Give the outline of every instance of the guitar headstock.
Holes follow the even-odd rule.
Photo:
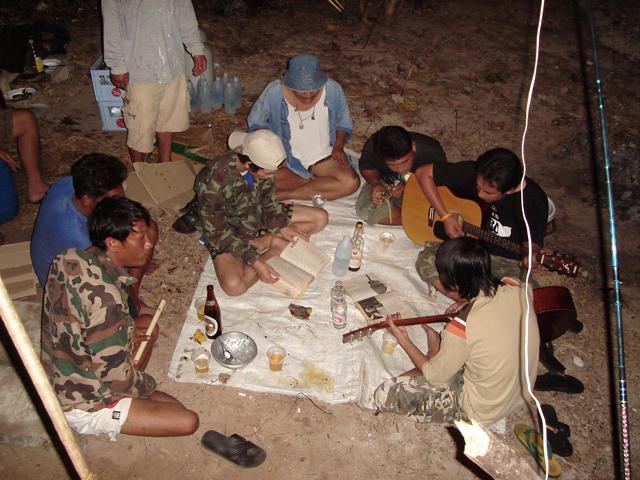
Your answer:
[[[565,254],[545,253],[540,255],[539,263],[552,271],[571,277],[575,277],[577,275],[580,265],[578,261],[573,257]]]
[[[352,343],[355,341],[361,341],[363,338],[370,337],[376,329],[371,327],[364,327],[364,328],[347,333],[343,335],[342,339],[342,343]]]

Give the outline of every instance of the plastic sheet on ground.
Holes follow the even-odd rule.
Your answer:
[[[337,330],[331,324],[330,291],[336,279],[329,264],[309,287],[303,298],[290,299],[259,283],[241,297],[228,297],[220,288],[210,258],[201,275],[170,365],[169,376],[179,382],[210,384],[220,386],[219,373],[232,374],[225,385],[251,391],[290,395],[302,394],[332,404],[355,402],[365,408],[373,408],[372,394],[380,383],[413,367],[410,360],[399,346],[392,355],[381,353],[383,329],[376,331],[372,336],[350,344],[342,344],[342,334],[366,326],[364,318],[348,298],[348,321],[345,329]],[[420,247],[408,239],[400,227],[365,226],[365,242],[362,266],[359,272],[348,272],[343,281],[367,273],[376,273],[392,290],[397,290],[419,316],[441,314],[450,302],[439,294],[428,296],[425,284],[418,277],[414,264]],[[199,346],[191,338],[198,327],[204,331],[203,323],[198,320],[193,304],[195,298],[206,295],[206,284],[213,284],[221,307],[224,331],[241,331],[252,337],[258,345],[258,355],[249,365],[234,371],[221,366],[212,358],[208,377],[197,377],[190,356],[192,351]],[[337,244],[344,235],[352,235],[357,219],[354,208],[357,193],[346,198],[325,203],[330,218],[328,227],[312,237],[312,241],[332,257]],[[282,372],[270,372],[266,351],[274,343],[283,346],[287,352]],[[313,308],[310,320],[300,320],[290,314],[288,306],[291,302]],[[408,327],[410,336],[422,350],[426,351],[426,336],[421,326]],[[391,231],[397,239],[385,253],[380,250],[378,238],[382,231]],[[206,341],[205,348],[210,349],[211,340]]]

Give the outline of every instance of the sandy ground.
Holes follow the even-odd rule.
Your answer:
[[[280,74],[289,56],[310,51],[345,89],[356,128],[349,146],[358,150],[369,135],[386,124],[396,124],[437,137],[442,143],[451,162],[471,158],[498,144],[519,151],[524,122],[524,109],[532,67],[538,7],[534,2],[498,0],[490,4],[468,0],[429,3],[419,12],[406,4],[394,26],[364,25],[357,16],[356,2],[347,2],[347,13],[340,15],[325,2],[274,0],[251,18],[228,18],[216,13],[222,2],[194,0],[201,27],[205,29],[216,61],[242,80],[245,91],[243,107],[232,117],[221,112],[191,117],[194,124],[213,124],[209,153],[222,152],[228,132],[244,126],[250,106],[266,83]],[[102,478],[407,478],[483,478],[483,473],[462,457],[459,434],[438,426],[420,426],[410,419],[373,415],[354,406],[314,405],[307,399],[241,392],[232,388],[176,384],[165,374],[206,254],[193,237],[179,235],[169,228],[173,218],[159,211],[152,211],[162,230],[156,253],[163,266],[143,283],[143,295],[151,304],[168,299],[161,335],[149,368],[163,389],[198,411],[202,427],[193,437],[174,439],[120,437],[115,444],[99,437],[85,440],[83,453],[92,471]],[[574,456],[560,460],[566,478],[611,478],[615,475],[617,383],[610,340],[614,328],[605,301],[611,283],[600,132],[595,98],[593,57],[584,2],[553,3],[547,7],[542,34],[541,56],[526,145],[527,170],[558,204],[557,230],[547,238],[547,247],[576,255],[582,263],[581,274],[573,280],[544,271],[537,274],[541,284],[569,286],[585,329],[580,335],[568,334],[555,342],[558,357],[587,387],[582,395],[540,392],[540,401],[554,405],[561,420],[571,425]],[[636,433],[638,386],[638,324],[634,306],[638,305],[638,156],[639,130],[637,80],[640,70],[638,3],[611,1],[599,2],[596,13],[613,164],[621,276],[623,282],[629,410],[632,436]],[[85,153],[102,150],[127,160],[123,133],[102,133],[88,73],[89,66],[101,51],[98,2],[48,2],[50,8],[38,12],[27,2],[2,2],[0,18],[20,23],[43,17],[67,24],[73,37],[64,60],[72,72],[67,83],[41,85],[37,100],[52,107],[41,124],[44,172],[51,181],[67,173],[72,162]],[[0,478],[61,478],[68,475],[54,447],[32,448],[0,445]],[[265,448],[268,460],[256,470],[242,470],[201,449],[198,438],[208,429],[241,434]],[[28,240],[37,208],[27,203],[24,174],[15,176],[22,196],[20,217],[0,228],[10,242]],[[398,105],[391,96],[403,94],[404,101]],[[374,16],[381,6],[374,1]],[[518,444],[510,433],[507,441]]]

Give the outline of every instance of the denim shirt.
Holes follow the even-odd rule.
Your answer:
[[[290,126],[288,122],[288,108],[280,84],[280,80],[274,80],[264,89],[250,111],[248,118],[249,132],[261,129],[267,129],[278,135],[282,141],[287,155],[287,165],[293,172],[302,177],[308,179],[314,177],[302,164],[299,159],[293,156],[290,143],[291,135]],[[335,144],[337,129],[347,132],[347,141],[351,138],[353,126],[345,96],[339,84],[333,80],[328,79],[325,85],[326,93],[325,104],[328,108],[329,120],[329,130],[331,146]]]

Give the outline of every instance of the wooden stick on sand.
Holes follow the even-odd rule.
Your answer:
[[[154,316],[145,333],[148,337],[152,332],[166,304],[166,300],[162,299],[154,315]],[[140,345],[136,353],[134,358],[134,362],[139,361],[145,349],[148,341],[144,340]]]

